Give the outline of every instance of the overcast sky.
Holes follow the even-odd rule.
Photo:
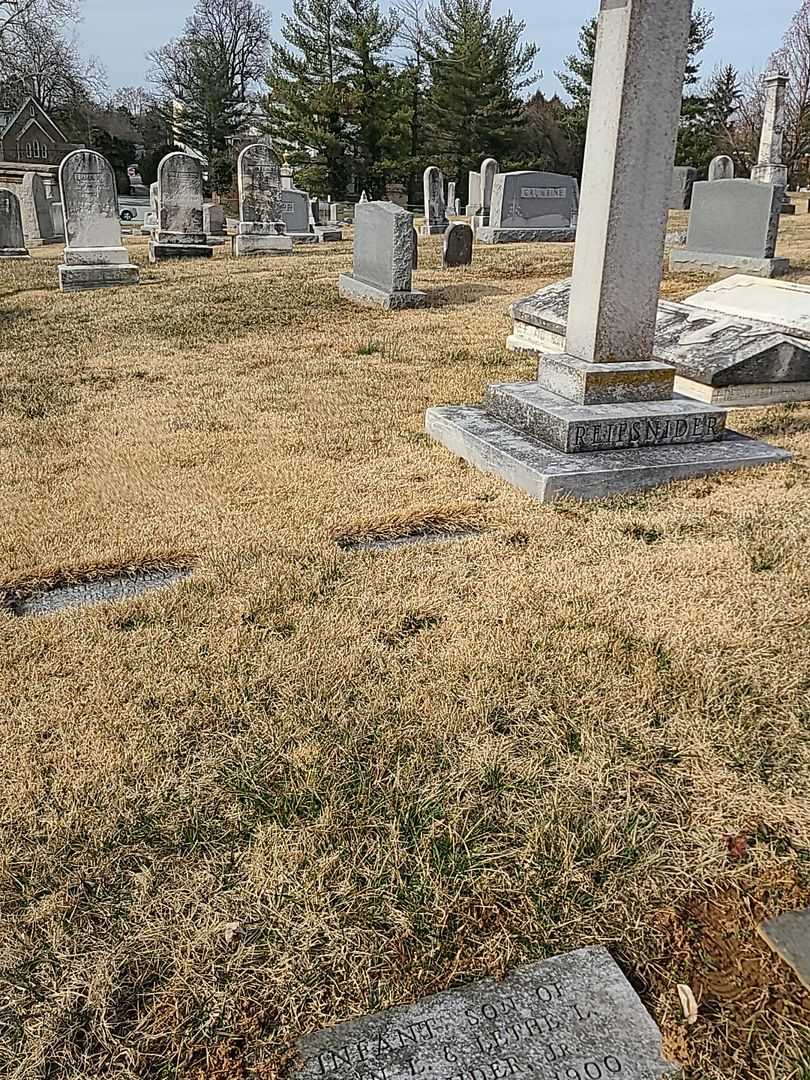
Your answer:
[[[162,44],[181,30],[184,20],[193,8],[192,0],[82,0],[83,21],[78,30],[83,52],[97,56],[107,71],[111,88],[144,84],[146,80],[145,52]],[[703,70],[706,74],[719,62],[731,62],[742,71],[763,67],[768,57],[776,48],[801,0],[703,0],[702,5],[715,14],[715,36],[705,54]],[[527,35],[541,46],[539,62],[544,74],[540,87],[548,93],[560,89],[554,74],[575,47],[579,29],[584,21],[598,11],[598,0],[512,0],[492,0],[496,14],[510,9],[527,23]],[[266,5],[273,17],[275,31],[280,27],[279,13],[289,9],[288,0],[267,0]]]

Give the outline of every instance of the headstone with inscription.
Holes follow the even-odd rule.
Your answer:
[[[720,155],[713,158],[709,166],[708,179],[710,182],[733,179],[735,178],[735,166],[732,158],[727,155]]]
[[[293,1080],[478,1080],[659,1080],[677,1073],[679,1067],[663,1058],[660,1032],[622,971],[605,949],[594,947],[516,968],[501,982],[486,980],[349,1022],[299,1039],[297,1047],[300,1064],[293,1073]]]
[[[357,204],[355,222],[353,272],[340,275],[339,286],[340,296],[358,303],[392,309],[423,306],[426,299],[425,293],[412,290],[413,256],[413,220],[411,214],[392,203],[377,201],[365,201]]]
[[[480,172],[469,172],[468,177],[468,202],[466,207],[465,216],[472,217],[479,211],[481,198],[481,176]]]
[[[281,164],[278,157],[270,147],[263,143],[257,143],[244,148],[239,155],[237,167],[239,194],[240,218],[236,235],[233,239],[233,252],[236,257],[263,255],[286,255],[292,251],[292,239],[285,235],[286,227],[281,217],[280,203],[282,191],[281,184]]]
[[[19,200],[16,194],[6,189],[0,189],[0,258],[7,259],[30,259],[30,254],[25,245],[21,211]]]
[[[697,178],[697,171],[694,167],[677,166],[672,169],[672,182],[669,203],[669,209],[676,210],[685,210],[691,208],[692,190]]]
[[[681,478],[787,460],[786,452],[725,430],[725,412],[715,405],[674,396],[675,367],[654,360],[655,335],[668,208],[692,13],[692,0],[602,0],[598,22],[592,93],[585,152],[582,199],[563,352],[543,352],[535,382],[490,385],[482,408],[451,406],[427,410],[427,433],[480,469],[495,474],[544,502],[567,496],[588,499],[649,487]],[[733,181],[705,186],[723,192]]]
[[[481,242],[490,244],[528,242],[574,242],[576,233],[576,223],[579,206],[579,188],[575,177],[545,172],[525,171],[495,175],[490,214],[490,225],[477,229],[476,238]]]
[[[27,172],[24,176],[20,196],[20,203],[27,245],[29,248],[58,243],[64,236],[59,236],[55,229],[50,206],[43,181],[36,172]]]
[[[488,226],[490,222],[490,212],[495,179],[499,172],[498,162],[493,158],[487,158],[482,163],[480,174],[481,179],[480,186],[480,206],[477,211],[474,224],[476,229]]]
[[[174,151],[163,158],[158,168],[158,226],[149,247],[149,259],[154,263],[165,259],[211,257],[214,249],[208,244],[204,227],[203,212],[204,195],[202,162],[194,156]]]
[[[435,166],[430,166],[424,170],[423,183],[425,221],[421,231],[423,236],[440,235],[447,229],[448,225],[444,195],[444,181],[441,171]]]
[[[58,269],[60,286],[63,293],[138,284],[139,268],[132,264],[127,249],[123,246],[115,175],[110,164],[102,155],[90,150],[77,150],[66,156],[60,164],[59,177],[66,237],[63,263]]]
[[[278,204],[280,219],[285,224],[286,234],[292,241],[294,245],[318,243],[318,236],[310,225],[310,201],[308,193],[292,188],[281,190]]]
[[[443,242],[442,263],[444,267],[466,266],[471,264],[473,252],[473,232],[471,226],[466,223],[453,222],[444,233]]]
[[[675,367],[674,393],[726,408],[760,407],[790,401],[810,401],[810,286],[734,274],[679,302],[659,300],[652,360],[662,367],[648,371],[646,393],[657,394],[656,381],[666,375],[667,366]],[[544,288],[512,305],[513,331],[506,344],[511,350],[549,354],[564,350],[571,295],[571,279]]]
[[[671,253],[670,266],[673,272],[742,272],[767,277],[779,276],[789,270],[789,260],[775,256],[781,208],[784,192],[780,186],[741,179],[731,179],[721,182],[698,182],[694,186],[686,247]]]

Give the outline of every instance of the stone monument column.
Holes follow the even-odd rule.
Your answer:
[[[565,352],[542,356],[536,382],[489,385],[481,410],[456,405],[427,410],[427,432],[482,470],[495,473],[545,502],[566,495],[586,499],[648,487],[683,477],[784,459],[784,452],[734,436],[724,438],[726,414],[722,408],[673,395],[675,368],[655,359],[655,335],[669,201],[690,26],[692,0],[601,0]]]
[[[787,86],[789,80],[787,75],[772,72],[765,76],[766,100],[762,131],[757,165],[752,170],[751,179],[759,182],[775,184],[786,188],[788,181],[787,169],[783,162],[783,148]]]

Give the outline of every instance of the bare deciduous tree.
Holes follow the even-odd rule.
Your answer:
[[[11,45],[21,24],[27,20],[36,18],[44,22],[49,21],[58,22],[77,18],[78,14],[76,0],[0,0],[0,51]]]

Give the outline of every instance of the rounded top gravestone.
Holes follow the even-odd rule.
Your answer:
[[[77,150],[65,157],[60,165],[59,176],[67,247],[79,249],[120,248],[122,244],[116,181],[112,167],[102,155],[92,150]]]
[[[708,179],[710,181],[727,180],[735,178],[735,167],[732,158],[726,155],[719,155],[712,160],[709,166]]]
[[[163,234],[177,235],[186,243],[205,243],[203,223],[203,172],[201,160],[185,153],[175,152],[163,157],[158,170],[159,240],[164,241],[169,238]]]
[[[482,164],[480,173],[481,175],[481,207],[485,210],[490,209],[492,192],[495,177],[499,171],[499,163],[493,158],[486,158]]]
[[[240,217],[241,222],[269,223],[280,221],[279,203],[281,188],[281,163],[278,157],[270,147],[260,142],[244,148],[239,155],[237,170],[238,174]]]
[[[466,223],[457,222],[451,224],[445,233],[443,239],[443,266],[450,267],[470,265],[472,261],[473,247],[473,229]]]
[[[0,189],[0,255],[10,252],[16,254],[26,254],[24,235],[20,205],[18,197],[11,191],[4,189]]]
[[[22,187],[21,208],[24,220],[24,226],[29,242],[50,242],[56,237],[51,209],[42,179],[37,173],[29,172],[24,175]]]

